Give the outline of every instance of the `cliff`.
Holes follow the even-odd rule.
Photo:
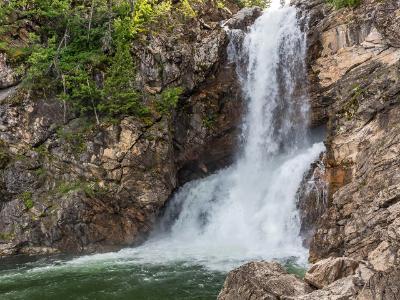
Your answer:
[[[18,63],[5,52],[0,55],[0,256],[24,253],[33,254],[63,252],[76,253],[101,252],[139,243],[153,226],[156,218],[175,189],[187,181],[201,177],[230,163],[235,149],[242,106],[242,100],[234,67],[227,60],[228,35],[219,23],[232,17],[238,9],[237,4],[228,2],[222,7],[212,0],[192,7],[194,14],[186,17],[173,27],[157,27],[157,31],[146,30],[130,44],[135,70],[135,89],[150,112],[143,115],[125,112],[109,118],[94,109],[89,116],[74,109],[73,103],[64,100],[61,87],[61,97],[51,92],[47,93],[26,85]],[[26,32],[39,29],[30,19],[23,19],[13,31],[13,45],[26,43]],[[245,26],[253,17],[251,12],[233,20],[233,26]],[[96,84],[104,84],[104,71],[93,75]],[[168,8],[172,15],[175,7]]]
[[[309,92],[312,109],[311,122],[314,127],[324,126],[326,134],[326,152],[307,174],[299,191],[299,204],[305,241],[310,247],[310,262],[314,263],[305,275],[305,281],[300,282],[288,277],[284,270],[272,271],[269,265],[246,265],[229,274],[219,299],[396,299],[400,293],[398,281],[399,271],[399,226],[400,222],[399,160],[400,64],[400,5],[398,1],[382,1],[364,0],[354,7],[343,7],[339,9],[324,1],[306,1],[292,3],[298,7],[303,28],[307,31],[308,45]],[[315,291],[307,293],[302,286],[304,282]],[[261,279],[253,274],[272,274]],[[313,183],[312,187],[306,186],[311,179]]]

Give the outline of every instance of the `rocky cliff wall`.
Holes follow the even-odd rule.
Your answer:
[[[399,194],[398,160],[399,148],[399,128],[398,124],[400,97],[400,4],[396,1],[363,1],[358,8],[335,10],[320,1],[300,3],[301,8],[307,11],[309,17],[310,73],[316,80],[312,82],[314,92],[312,100],[326,104],[327,134],[326,144],[327,148],[325,163],[329,194],[328,199],[328,208],[317,225],[318,229],[311,243],[310,260],[314,261],[331,256],[346,256],[358,259],[370,260],[380,270],[387,270],[395,261],[399,248],[397,232],[399,217],[397,206]],[[385,261],[387,266],[377,265]]]
[[[400,179],[399,175],[400,139],[399,124],[400,102],[400,2],[390,0],[381,1],[363,0],[358,7],[337,9],[322,0],[301,0],[293,2],[299,9],[299,15],[308,34],[308,48],[309,88],[312,111],[311,122],[314,127],[326,124],[326,152],[305,177],[298,195],[302,221],[302,232],[310,247],[310,262],[314,263],[305,275],[305,282],[315,291],[309,292],[304,290],[304,282],[291,282],[284,271],[261,263],[244,266],[230,273],[218,299],[396,299],[400,294],[399,277],[400,231]],[[269,274],[261,279],[253,274]],[[321,202],[325,190],[325,200]],[[298,291],[300,285],[303,290]]]
[[[242,100],[234,66],[228,62],[226,50],[228,42],[228,35],[218,22],[232,17],[237,8],[233,3],[229,8],[218,8],[210,2],[203,14],[181,28],[175,28],[173,34],[149,34],[145,43],[133,45],[138,67],[137,82],[146,96],[155,96],[170,86],[181,86],[184,91],[175,110],[170,114],[144,120],[128,116],[117,122],[103,122],[99,125],[71,114],[64,115],[63,103],[51,97],[43,97],[25,89],[20,85],[6,59],[0,59],[0,190],[0,255],[65,252],[82,253],[112,250],[140,242],[152,227],[157,216],[175,189],[189,180],[203,176],[230,163],[235,149],[242,108]],[[252,10],[234,19],[235,24],[242,27],[259,14],[259,10]]]

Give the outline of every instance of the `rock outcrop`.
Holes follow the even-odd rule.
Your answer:
[[[311,241],[314,235],[316,225],[322,214],[326,211],[328,203],[327,204],[328,189],[326,179],[326,170],[324,164],[325,156],[323,154],[317,161],[313,163],[308,173],[304,175],[304,176],[297,194],[297,208],[299,212],[300,222],[301,226],[300,233],[303,239],[303,243],[305,247],[309,247]]]
[[[394,283],[398,276],[398,271],[382,272],[377,273],[362,261],[358,261],[342,257],[323,260],[312,266],[305,276],[304,280],[287,273],[278,263],[258,262],[252,262],[242,266],[230,272],[219,295],[218,299],[270,299],[303,300],[326,300],[361,299],[365,300],[380,299],[396,299],[392,298],[398,290],[398,284]],[[385,298],[387,292],[388,298]]]
[[[299,296],[304,294],[309,293],[313,290],[309,285],[294,275],[287,273],[284,268],[277,263],[273,262],[251,262],[240,267],[230,272],[225,281],[224,286],[218,297],[218,300],[230,300],[249,299],[253,300],[266,299],[270,300],[277,299],[293,299],[291,297]]]
[[[149,35],[146,44],[134,46],[138,61],[137,84],[148,97],[153,97],[168,87],[181,86],[184,91],[176,109],[171,115],[160,116],[149,121],[127,116],[117,123],[103,123],[97,126],[81,118],[77,118],[65,108],[62,102],[50,96],[46,98],[28,91],[12,82],[13,70],[0,60],[2,87],[0,96],[0,256],[22,253],[32,254],[62,252],[84,253],[113,250],[140,242],[152,227],[158,214],[176,188],[191,179],[198,178],[229,164],[235,149],[242,108],[242,100],[234,66],[229,63],[227,56],[228,34],[218,23],[229,16],[237,8],[232,4],[230,9],[217,9],[213,3],[206,4],[204,14],[170,34]],[[246,29],[250,19],[247,13],[244,25],[236,24]],[[253,21],[258,16],[255,12],[252,16]]]

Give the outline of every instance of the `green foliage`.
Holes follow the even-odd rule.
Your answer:
[[[46,170],[42,167],[40,167],[34,171],[35,175],[39,177],[39,178],[45,175],[46,174]]]
[[[121,42],[117,45],[117,50],[113,61],[108,71],[108,76],[105,81],[104,88],[104,100],[99,106],[99,110],[110,116],[114,116],[124,114],[143,114],[145,110],[140,103],[140,97],[139,92],[135,91],[134,82],[135,75],[132,57],[128,46]]]
[[[13,239],[14,238],[14,234],[11,232],[0,232],[0,240],[7,241],[9,241]]]
[[[86,196],[93,198],[97,196],[103,195],[106,191],[105,189],[99,186],[97,182],[91,182],[79,180],[74,180],[76,181],[68,182],[62,182],[58,185],[57,190],[58,193],[63,194],[68,194],[69,192],[76,191],[80,191],[84,192]]]
[[[216,116],[214,114],[211,114],[207,115],[207,116],[203,118],[203,124],[206,128],[210,130],[211,129],[214,127],[216,120]]]
[[[257,6],[263,8],[264,8],[268,7],[271,1],[269,0],[236,0],[236,2],[239,6],[243,8],[244,7],[252,7]]]
[[[49,76],[50,68],[51,67],[50,63],[54,58],[56,52],[55,43],[55,38],[48,39],[47,45],[36,45],[33,50],[27,61],[30,67],[26,80],[28,82],[33,86],[34,84],[38,88],[46,88],[50,87],[53,79]]]
[[[178,26],[187,19],[196,17],[197,13],[202,6],[202,0],[161,1],[157,0],[85,0],[7,0],[0,4],[0,32],[0,50],[9,53],[8,57],[20,64],[20,77],[26,73],[24,82],[29,89],[38,91],[45,96],[56,96],[61,100],[79,116],[94,116],[106,119],[111,118],[115,119],[125,115],[149,116],[149,109],[144,106],[143,95],[135,88],[136,76],[135,65],[132,53],[132,42],[146,43],[145,34],[156,34],[158,30],[166,28],[170,30]],[[176,105],[180,92],[175,89],[164,93],[156,107],[163,113],[168,112]],[[29,27],[28,40],[14,44],[20,28],[27,29],[25,24],[34,24]],[[222,6],[222,0],[214,5]]]
[[[179,98],[183,91],[183,89],[179,87],[174,87],[176,88],[171,88],[167,89],[161,93],[161,95],[159,101],[157,101],[157,111],[162,114],[168,114],[177,106],[179,99]]]
[[[361,2],[361,0],[326,0],[338,9],[345,7],[357,7]]]
[[[21,194],[21,197],[24,205],[27,210],[31,209],[34,205],[32,198],[32,192],[30,192],[26,191]]]
[[[58,137],[61,141],[65,142],[65,145],[68,145],[68,149],[71,149],[74,154],[82,154],[87,148],[85,140],[85,135],[89,128],[85,128],[83,127],[76,131],[66,130],[68,129],[63,128],[59,128],[56,133]]]
[[[348,120],[350,120],[353,118],[357,111],[359,107],[359,101],[360,101],[362,97],[364,92],[360,86],[358,85],[357,85],[353,87],[351,96],[349,100],[343,106],[343,107],[339,113],[340,117],[344,117]]]
[[[196,13],[192,7],[189,1],[187,0],[181,0],[181,5],[183,14],[187,17],[195,17],[196,15]]]

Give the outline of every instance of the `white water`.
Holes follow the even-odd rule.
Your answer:
[[[240,55],[244,56],[247,64],[241,74],[243,91],[247,99],[248,107],[243,128],[243,149],[234,165],[204,179],[188,183],[177,192],[166,212],[167,220],[180,209],[180,213],[169,231],[155,232],[149,240],[140,247],[122,250],[118,252],[82,257],[69,262],[69,266],[120,260],[125,265],[129,259],[132,263],[154,263],[165,264],[181,261],[202,265],[215,270],[227,270],[250,259],[274,259],[283,260],[294,256],[305,263],[307,252],[302,246],[299,236],[299,222],[296,210],[296,193],[304,173],[323,150],[323,143],[312,145],[307,136],[308,103],[304,93],[305,75],[304,67],[305,47],[304,36],[297,23],[295,7],[279,7],[279,1],[274,0],[270,9],[258,19],[245,39]]]

